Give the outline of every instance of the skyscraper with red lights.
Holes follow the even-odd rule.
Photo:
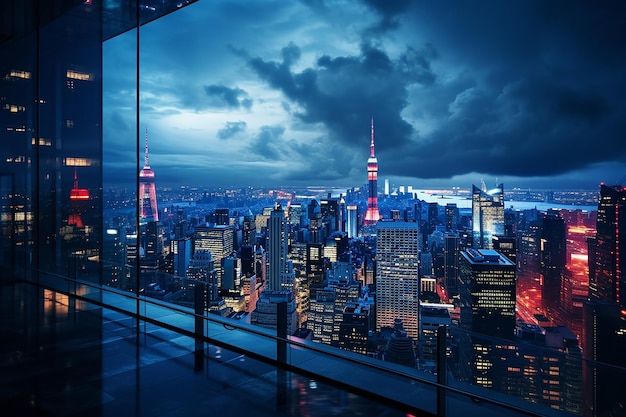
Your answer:
[[[90,193],[88,189],[80,189],[78,186],[78,181],[77,172],[75,168],[74,177],[74,186],[70,192],[70,212],[68,220],[68,225],[74,226],[80,229],[84,227],[84,223],[82,218],[82,214],[84,210],[84,202],[90,200]]]
[[[156,196],[155,181],[154,183],[155,176],[154,171],[150,168],[148,158],[148,132],[146,127],[145,146],[145,155],[144,166],[139,174],[140,183],[139,185],[140,207],[140,224],[143,225],[151,221],[158,221],[158,213]]]
[[[369,187],[368,206],[365,216],[364,223],[367,226],[375,225],[378,221],[380,217],[378,209],[377,186],[378,160],[375,156],[374,141],[374,122],[372,117],[371,124],[371,132],[370,155],[367,162],[368,182]]]

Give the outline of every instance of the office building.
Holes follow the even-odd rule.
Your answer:
[[[565,269],[567,257],[566,250],[566,226],[564,220],[556,213],[547,213],[542,220],[540,243],[540,261],[542,302],[544,309],[552,314],[559,308],[561,299],[562,276]]]
[[[221,282],[222,272],[222,260],[232,254],[234,247],[234,234],[231,226],[219,225],[211,226],[205,225],[195,226],[193,241],[194,253],[198,250],[209,250],[213,257],[218,276],[218,282]]]
[[[419,241],[420,237],[418,224],[414,222],[384,222],[378,222],[376,229],[377,238],[376,249],[376,259],[377,263],[376,276],[376,330],[386,327],[393,327],[396,319],[400,318],[408,335],[417,341],[419,330],[418,325],[419,303]]]
[[[472,218],[473,244],[475,249],[492,249],[492,237],[498,235],[504,235],[504,195],[503,184],[499,184],[497,187],[491,190],[482,190],[474,185],[472,188]]]
[[[477,249],[467,249],[461,253],[459,285],[460,297],[460,317],[459,326],[464,329],[482,334],[507,338],[513,338],[515,326],[516,282],[516,272],[515,265],[508,259],[494,250]]]
[[[358,206],[354,205],[347,205],[346,210],[347,214],[346,229],[349,238],[356,238],[359,232],[358,225]]]
[[[626,239],[626,226],[626,188],[619,185],[609,186],[601,184],[596,225],[596,237],[590,240],[589,251],[589,300],[596,301],[617,303],[626,310],[626,256],[623,256]]]

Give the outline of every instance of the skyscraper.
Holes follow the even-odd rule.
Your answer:
[[[414,222],[385,222],[377,223],[376,230],[377,234],[376,253],[377,266],[376,273],[376,329],[379,330],[383,327],[394,327],[395,319],[400,318],[404,324],[407,334],[414,339],[418,339],[419,285],[419,224]]]
[[[543,218],[542,223],[540,245],[540,261],[542,293],[542,299],[543,307],[553,313],[560,306],[560,296],[562,280],[562,274],[565,269],[566,263],[566,226],[562,217],[554,213],[549,213]]]
[[[148,131],[146,127],[145,144],[145,149],[144,166],[139,174],[139,178],[140,182],[139,186],[140,208],[140,224],[142,225],[146,224],[150,221],[158,221],[158,213],[156,196],[155,179],[154,171],[150,168],[148,158]]]
[[[378,209],[377,172],[378,174],[378,162],[375,156],[374,141],[374,122],[372,117],[371,124],[371,132],[370,155],[367,162],[368,182],[368,188],[369,192],[368,197],[368,207],[366,212],[364,221],[365,225],[375,225],[378,221],[380,217]]]
[[[596,239],[590,239],[589,252],[589,297],[591,301],[597,301],[618,303],[622,308],[626,308],[626,258],[623,249],[626,238],[626,188],[619,185],[609,186],[601,185],[596,226]]]
[[[516,268],[515,264],[498,252],[493,250],[477,250],[471,248],[461,252],[459,285],[460,297],[460,315],[459,326],[464,329],[492,336],[512,338],[515,329],[516,281]]]
[[[472,214],[473,246],[476,249],[492,249],[492,237],[496,235],[504,235],[504,197],[503,184],[499,184],[497,187],[489,191],[483,190],[473,185],[472,198]]]
[[[268,223],[268,257],[269,255],[268,263],[269,267],[268,272],[268,282],[266,286],[266,290],[274,291],[293,290],[294,280],[294,275],[290,260],[288,258],[288,249],[287,240],[288,228],[284,211],[280,204],[276,204],[270,215]]]

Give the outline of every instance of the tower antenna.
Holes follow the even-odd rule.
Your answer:
[[[149,167],[148,156],[148,129],[146,126],[145,141],[145,156],[144,165],[145,167]]]

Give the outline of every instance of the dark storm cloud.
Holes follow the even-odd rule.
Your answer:
[[[209,96],[211,105],[217,107],[226,107],[230,109],[245,108],[250,109],[253,101],[250,97],[247,92],[239,88],[231,88],[221,85],[210,85],[204,87],[205,93]]]
[[[282,159],[282,154],[281,149],[283,140],[282,136],[285,132],[285,128],[281,126],[262,126],[258,135],[253,138],[249,146],[249,150],[254,154],[259,156],[260,158],[270,160],[278,160]]]
[[[393,137],[396,145],[408,142],[414,130],[400,115],[407,103],[407,87],[414,83],[429,84],[436,79],[430,68],[430,60],[436,55],[432,47],[416,48],[408,47],[399,59],[391,59],[383,50],[368,44],[362,44],[360,55],[339,57],[321,56],[314,67],[307,68],[300,72],[294,72],[291,67],[300,55],[299,48],[293,43],[282,49],[282,62],[270,61],[257,57],[246,59],[249,65],[259,77],[272,87],[281,91],[290,100],[298,104],[303,110],[292,113],[305,123],[322,123],[330,130],[332,139],[348,147],[366,149],[369,141],[369,119],[374,115],[377,125],[385,126],[385,136]],[[384,149],[392,143],[384,140],[379,145]]]
[[[373,33],[382,32],[397,28],[399,23],[396,17],[407,10],[410,4],[410,0],[397,0],[393,1],[385,0],[364,0],[364,3],[378,13],[381,18],[379,22],[368,30]]]
[[[219,139],[228,139],[245,130],[247,126],[246,122],[242,121],[238,121],[236,122],[226,122],[224,128],[218,130],[217,135]]]
[[[249,56],[247,62],[259,77],[300,107],[293,114],[306,124],[324,123],[333,141],[355,150],[362,149],[368,133],[364,125],[370,116],[375,117],[378,159],[386,175],[426,178],[448,178],[473,172],[526,177],[561,174],[606,161],[625,161],[626,141],[622,137],[626,127],[626,110],[619,90],[626,67],[626,50],[621,40],[626,38],[624,5],[612,3],[605,9],[578,2],[524,2],[506,3],[496,2],[444,4],[372,1],[365,1],[382,19],[378,29],[391,31],[409,23],[423,46],[406,45],[403,52],[394,56],[386,48],[381,36],[364,30],[360,54],[345,56],[322,55],[313,66],[296,71],[292,70],[300,57],[299,48],[293,43],[282,49],[282,62]],[[345,157],[332,168],[345,173]],[[415,127],[421,118],[427,126],[423,134]],[[442,62],[434,69],[434,61]]]

